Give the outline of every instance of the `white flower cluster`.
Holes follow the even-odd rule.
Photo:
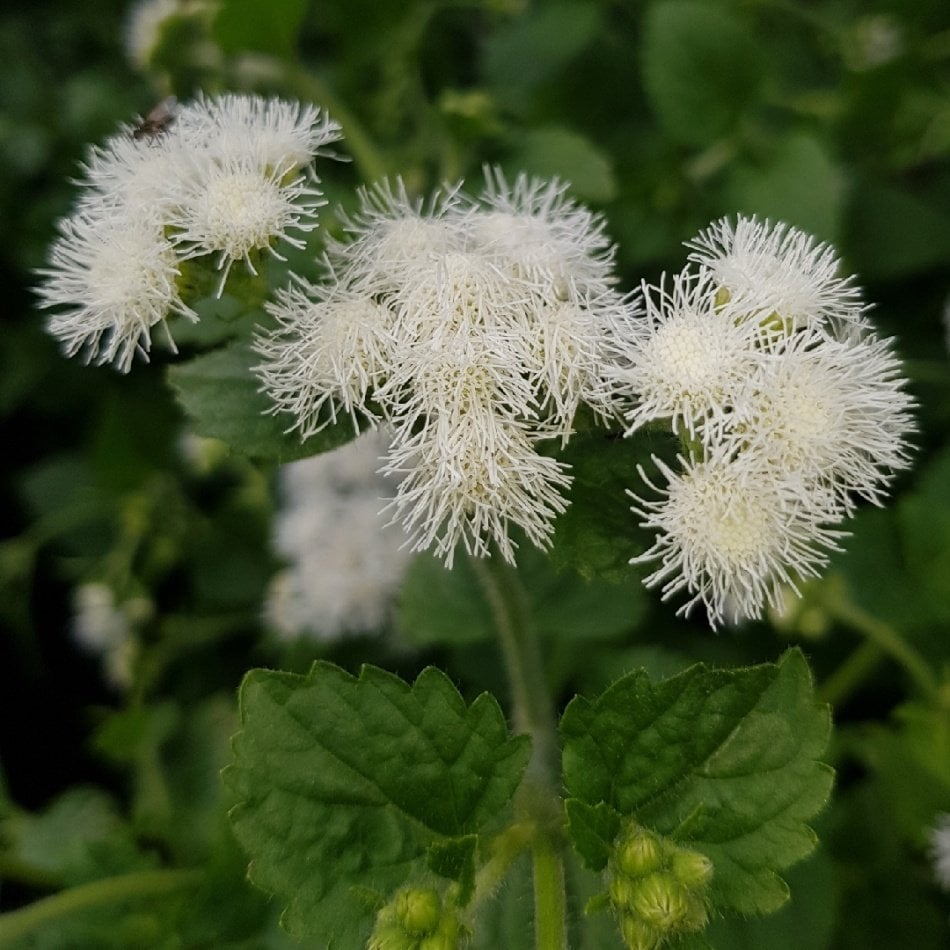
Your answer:
[[[198,317],[183,299],[182,262],[208,256],[221,272],[219,295],[232,265],[242,260],[253,273],[255,256],[266,252],[278,257],[278,241],[304,246],[299,234],[317,227],[316,211],[324,202],[310,163],[327,144],[339,138],[339,127],[313,106],[254,96],[227,95],[216,98],[200,98],[179,108],[173,99],[163,103],[136,128],[125,127],[102,147],[92,149],[84,167],[81,194],[73,213],[59,222],[60,235],[54,243],[39,291],[41,306],[56,309],[47,326],[70,356],[82,350],[90,360],[128,370],[137,351],[147,358],[152,327],[161,322],[174,350],[166,319],[175,314],[196,321]]]
[[[646,583],[663,585],[664,598],[685,590],[690,596],[681,613],[702,601],[712,624],[759,615],[765,603],[778,606],[781,587],[816,574],[843,533],[835,527],[853,512],[857,498],[879,504],[894,473],[907,466],[912,404],[889,340],[878,338],[870,327],[860,293],[851,278],[838,277],[839,263],[832,248],[793,228],[740,217],[735,225],[723,219],[689,242],[691,264],[668,285],[643,286],[647,317],[639,334],[625,341],[624,368],[619,375],[635,400],[626,413],[629,434],[650,423],[669,425],[685,447],[677,470],[655,460],[667,484],[657,487],[641,468],[640,475],[659,497],[650,501],[633,494],[642,525],[657,532],[655,543],[632,563],[660,561]]]
[[[409,534],[412,550],[432,549],[450,565],[458,542],[474,556],[487,556],[492,539],[505,559],[513,562],[515,546],[508,529],[516,524],[539,547],[548,544],[554,516],[566,507],[560,490],[570,483],[565,465],[538,450],[544,440],[569,440],[575,413],[583,403],[603,418],[614,414],[618,398],[603,369],[615,337],[635,322],[636,308],[613,289],[612,250],[599,219],[567,197],[564,184],[519,177],[511,184],[498,172],[489,172],[487,185],[476,200],[465,199],[457,187],[424,204],[410,200],[401,184],[363,191],[361,211],[344,223],[351,240],[330,243],[325,260],[328,279],[318,287],[299,281],[270,307],[278,327],[257,340],[260,380],[277,408],[295,416],[293,426],[304,439],[343,414],[354,421],[386,422],[394,432],[384,471],[401,479],[390,509]]]
[[[391,526],[386,526],[380,512],[384,481],[375,471],[388,443],[381,431],[367,433],[337,450],[285,465],[280,470],[281,504],[274,523],[274,547],[289,564],[273,580],[265,608],[269,623],[282,638],[289,639],[304,635],[326,640],[347,633],[377,632],[385,625],[392,600],[405,572],[411,555],[400,547],[404,538]]]

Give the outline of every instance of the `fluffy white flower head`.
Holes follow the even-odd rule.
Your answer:
[[[250,271],[257,274],[251,255],[262,250],[283,260],[275,245],[281,240],[300,248],[305,242],[291,231],[308,232],[317,227],[316,212],[323,202],[318,190],[309,185],[305,176],[299,175],[287,183],[280,171],[269,168],[262,162],[245,159],[229,161],[200,156],[180,179],[168,223],[173,229],[172,239],[184,259],[210,254],[217,256],[217,266],[222,272],[219,295],[233,263],[243,260]]]
[[[457,542],[477,556],[487,555],[494,540],[505,558],[515,557],[507,527],[517,525],[540,547],[549,543],[552,519],[566,505],[560,492],[570,481],[562,465],[538,453],[537,442],[559,436],[567,442],[575,413],[583,402],[605,417],[615,412],[615,394],[603,380],[609,342],[619,325],[628,325],[634,306],[611,289],[611,250],[598,219],[566,198],[564,185],[520,178],[511,187],[495,173],[480,200],[465,199],[458,186],[439,192],[427,202],[410,199],[402,183],[380,185],[361,193],[362,209],[343,223],[349,242],[330,240],[326,256],[327,284],[307,291],[315,306],[308,311],[304,299],[284,297],[279,329],[257,341],[265,361],[258,371],[264,388],[279,405],[295,412],[294,426],[303,432],[320,423],[321,409],[329,399],[353,417],[382,418],[393,426],[394,440],[385,468],[403,479],[390,509],[406,530],[413,549],[434,548],[449,564]],[[354,340],[360,340],[360,375],[344,381],[340,371],[354,360]],[[354,329],[345,331],[337,304],[347,301]]]
[[[684,432],[694,438],[697,425],[720,422],[731,408],[736,390],[755,363],[756,320],[738,317],[728,305],[719,305],[716,299],[717,277],[706,269],[694,274],[687,270],[673,277],[672,288],[643,286],[646,311],[638,331],[627,336],[622,354],[625,367],[616,375],[636,404],[625,413],[629,424],[628,435],[646,423],[660,419],[670,419],[673,432]]]
[[[836,548],[841,533],[826,526],[840,518],[831,495],[816,488],[804,493],[796,478],[777,478],[775,473],[721,454],[703,462],[680,460],[682,472],[675,472],[655,456],[653,460],[668,482],[664,488],[654,486],[642,468],[638,468],[641,478],[661,498],[648,501],[631,492],[636,504],[632,510],[642,518],[642,525],[657,532],[655,543],[630,563],[661,562],[658,568],[644,580],[648,587],[661,584],[664,600],[685,589],[693,596],[678,612],[687,615],[698,602],[705,606],[710,624],[715,627],[725,619],[727,608],[732,621],[757,616],[765,604],[776,608],[781,601],[781,587],[815,575],[827,562],[827,550]]]
[[[850,492],[878,504],[892,475],[910,464],[906,436],[914,427],[910,412],[914,401],[904,392],[899,363],[892,353],[889,342],[869,337],[859,342],[838,342],[813,329],[802,331],[784,339],[770,341],[760,355],[758,363],[737,394],[729,425],[721,432],[721,441],[729,450],[755,456],[761,464],[781,472],[795,472],[833,489],[845,507],[850,507]]]
[[[61,236],[51,248],[50,266],[40,272],[47,280],[39,287],[40,306],[61,308],[48,319],[48,331],[59,340],[68,357],[84,350],[87,359],[99,363],[114,363],[122,372],[128,371],[136,351],[147,358],[151,328],[174,312],[196,321],[197,317],[181,300],[177,289],[178,263],[174,250],[154,223],[132,219],[121,213],[94,215],[83,213],[60,221]]]
[[[831,334],[846,337],[865,327],[865,307],[852,277],[840,277],[840,262],[833,247],[783,223],[772,224],[739,215],[735,225],[726,217],[714,223],[685,245],[691,249],[689,259],[711,270],[735,303],[755,311],[771,312],[782,321],[794,327],[819,325]]]

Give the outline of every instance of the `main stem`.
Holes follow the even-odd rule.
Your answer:
[[[535,945],[538,950],[566,950],[566,898],[562,853],[561,804],[558,794],[557,746],[554,711],[545,681],[540,643],[530,618],[526,595],[514,569],[504,562],[497,549],[491,558],[472,558],[471,562],[490,606],[511,690],[514,725],[517,732],[530,734],[532,741],[532,758],[516,802],[519,818],[532,824],[535,830],[532,842],[535,918]]]

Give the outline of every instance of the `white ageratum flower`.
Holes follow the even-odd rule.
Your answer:
[[[950,814],[943,813],[938,815],[935,825],[930,831],[930,854],[933,864],[935,877],[940,887],[950,892]]]
[[[648,586],[661,585],[664,600],[684,590],[692,596],[677,612],[687,615],[698,602],[704,605],[713,628],[727,618],[736,621],[759,615],[764,602],[777,609],[781,602],[783,584],[794,588],[801,579],[816,575],[827,562],[827,551],[838,549],[837,541],[845,534],[827,526],[841,518],[833,494],[815,485],[803,485],[799,478],[759,467],[754,461],[718,453],[701,462],[681,459],[678,473],[654,456],[654,462],[667,481],[665,486],[656,486],[641,467],[637,467],[641,478],[660,498],[649,500],[631,492],[642,527],[658,532],[654,544],[630,563],[661,563],[644,581]]]
[[[128,371],[136,351],[147,359],[150,346],[150,329],[161,322],[167,333],[166,319],[175,313],[195,322],[198,316],[181,300],[178,289],[179,263],[173,248],[154,220],[133,218],[121,211],[94,214],[86,210],[59,222],[60,237],[52,244],[49,266],[39,272],[46,280],[39,288],[40,307],[59,309],[47,321],[47,329],[61,344],[67,357],[83,351],[88,361],[114,364],[123,372]],[[170,347],[175,350],[171,335],[167,334]]]
[[[516,546],[509,536],[509,527],[516,524],[537,547],[546,547],[553,532],[552,519],[568,506],[559,492],[571,483],[565,465],[538,453],[528,427],[484,411],[472,414],[455,411],[449,418],[436,418],[422,434],[394,442],[385,471],[402,479],[388,511],[405,528],[413,551],[431,550],[451,568],[456,547],[460,541],[469,555],[489,557],[493,540],[504,559],[514,564]]]
[[[126,20],[124,43],[127,56],[134,65],[141,69],[147,68],[159,44],[164,26],[180,11],[180,0],[138,0],[129,9]]]
[[[471,223],[472,240],[502,266],[533,282],[548,285],[564,300],[571,295],[571,284],[581,286],[589,293],[596,294],[614,285],[613,267],[614,247],[604,232],[604,220],[568,197],[566,183],[557,180],[547,181],[519,174],[512,185],[508,183],[499,169],[486,168],[486,185],[480,197],[481,210]]]
[[[643,285],[645,315],[636,331],[621,338],[623,348],[617,380],[635,404],[625,412],[629,435],[645,424],[668,419],[673,432],[695,438],[697,428],[721,425],[733,406],[736,391],[758,361],[756,343],[760,330],[757,312],[737,311],[728,303],[717,302],[718,277],[703,268],[696,274],[687,270],[675,276],[669,290],[664,277],[659,286]]]
[[[688,244],[699,270],[687,268],[673,280],[672,289],[644,287],[646,313],[639,330],[622,339],[615,379],[626,389],[628,436],[647,423],[666,422],[683,447],[679,471],[658,462],[668,485],[658,489],[641,470],[641,476],[661,497],[648,501],[636,496],[634,511],[657,536],[654,545],[630,563],[662,562],[645,582],[663,585],[664,597],[684,590],[691,596],[682,611],[703,602],[714,627],[728,614],[734,620],[759,616],[765,604],[778,610],[781,587],[815,574],[842,533],[835,527],[852,514],[859,498],[879,505],[894,474],[908,465],[912,403],[890,342],[874,336],[852,279],[837,277],[838,262],[833,249],[796,230],[740,217],[735,228],[724,218]]]
[[[289,431],[298,430],[302,441],[335,421],[340,410],[351,419],[357,432],[361,419],[378,422],[378,415],[371,406],[371,393],[379,386],[392,363],[392,341],[390,329],[394,321],[394,314],[368,296],[340,293],[326,299],[322,289],[298,278],[296,286],[276,291],[276,300],[265,307],[277,319],[277,328],[257,340],[257,351],[265,360],[257,369],[263,387],[272,399],[274,411],[286,412],[294,419]]]
[[[176,187],[168,205],[167,224],[178,254],[183,259],[213,255],[221,275],[218,291],[220,297],[232,264],[242,260],[251,273],[257,275],[253,255],[263,251],[281,260],[285,259],[275,247],[281,240],[297,248],[305,247],[305,241],[291,232],[308,233],[317,227],[317,211],[325,202],[320,192],[303,172],[289,175],[284,167],[269,165],[262,153],[255,157],[247,154],[217,155],[212,152],[195,152],[182,156]]]
[[[434,548],[449,564],[457,542],[477,556],[486,555],[493,540],[505,558],[515,559],[507,528],[516,524],[540,547],[548,543],[553,518],[565,505],[560,493],[570,480],[563,466],[538,452],[538,442],[559,436],[566,443],[581,404],[603,417],[616,415],[619,398],[604,371],[615,335],[632,327],[636,305],[612,290],[611,253],[598,219],[566,198],[564,185],[519,178],[510,188],[499,173],[494,173],[480,200],[465,199],[457,186],[436,194],[428,203],[410,199],[402,183],[380,185],[361,194],[362,209],[343,222],[349,241],[330,240],[326,257],[327,282],[319,289],[300,284],[273,309],[279,326],[258,340],[259,377],[278,408],[293,412],[292,426],[306,436],[343,412],[354,419],[386,420],[395,432],[385,469],[404,478],[389,509],[409,534],[413,549]]]
[[[858,341],[838,342],[813,329],[768,341],[759,353],[756,366],[736,394],[728,424],[720,434],[720,443],[734,452],[756,457],[760,464],[780,472],[793,472],[831,488],[846,509],[852,507],[852,493],[879,505],[893,474],[909,465],[907,434],[915,428],[910,411],[914,403],[904,390],[906,384],[889,340],[882,340],[870,335]]]
[[[274,523],[274,549],[288,564],[272,581],[265,612],[276,633],[287,639],[303,636],[328,639],[347,634],[375,632],[386,626],[393,598],[404,575],[411,555],[401,547],[405,538],[386,524],[380,499],[386,487],[377,470],[388,441],[384,432],[367,433],[339,449],[283,466],[280,471],[280,504]]]
[[[180,263],[186,259],[208,257],[222,271],[218,295],[234,262],[242,260],[253,273],[258,253],[278,256],[281,241],[301,248],[304,234],[317,227],[316,210],[324,203],[310,163],[329,143],[339,138],[339,128],[315,107],[252,96],[225,96],[181,105],[162,127],[144,132],[127,125],[101,147],[92,147],[84,164],[76,210],[60,224],[61,238],[54,243],[39,293],[45,306],[63,308],[49,322],[50,331],[62,341],[68,356],[84,349],[97,362],[113,362],[124,371],[129,369],[134,352],[149,353],[149,328],[175,314],[195,320],[197,315],[180,299]]]
[[[691,249],[689,259],[712,271],[727,296],[750,311],[770,312],[789,328],[818,325],[833,336],[847,337],[866,328],[866,307],[852,276],[840,277],[840,261],[834,248],[797,229],[780,222],[775,225],[739,215],[734,226],[727,217],[715,222],[685,245]]]

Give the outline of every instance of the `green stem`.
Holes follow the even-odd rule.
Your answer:
[[[901,665],[923,695],[931,699],[936,698],[938,691],[937,683],[927,662],[907,640],[891,625],[878,619],[854,603],[844,592],[836,588],[829,591],[823,599],[823,605],[831,617],[861,633],[867,640],[867,649],[863,655],[853,657],[835,674],[825,692],[830,688],[833,695],[841,696],[854,689],[862,677],[874,669],[876,659],[881,655],[889,656]],[[872,645],[878,656],[872,655]]]
[[[493,557],[483,558],[473,557],[470,561],[488,602],[501,650],[510,686],[515,732],[530,734],[533,744],[531,773],[553,791],[557,742],[554,724],[554,713],[545,682],[540,644],[530,619],[527,598],[514,569],[495,551]]]
[[[300,69],[288,68],[287,82],[294,92],[302,98],[320,105],[332,119],[340,124],[346,147],[352,156],[364,180],[371,183],[385,178],[388,173],[387,165],[362,123],[322,81],[310,72]]]
[[[540,950],[560,950],[567,947],[565,886],[564,867],[560,851],[547,834],[537,836],[533,846],[533,860],[535,931],[536,947]]]
[[[818,691],[819,699],[833,707],[840,706],[878,665],[885,655],[883,650],[875,643],[866,641],[848,657],[846,661],[822,684]]]
[[[149,897],[194,887],[203,877],[202,872],[190,870],[153,870],[126,874],[99,880],[75,887],[36,901],[29,906],[0,915],[0,948],[11,946],[18,940],[46,924],[79,911],[106,904],[116,903],[132,898]]]
[[[496,548],[491,558],[472,558],[471,562],[490,606],[510,685],[515,730],[530,734],[532,741],[532,760],[516,800],[519,819],[533,828],[532,848],[535,907],[535,950],[566,950],[566,898],[562,849],[562,804],[557,794],[557,741],[553,708],[545,682],[540,643],[530,619],[527,598],[514,569],[505,563]]]

